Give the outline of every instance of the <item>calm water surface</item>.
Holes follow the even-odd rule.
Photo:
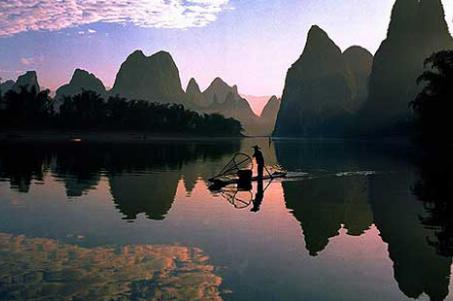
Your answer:
[[[0,150],[0,300],[61,300],[61,296],[99,300],[111,292],[114,300],[150,300],[160,290],[177,298],[187,298],[172,291],[174,287],[205,285],[208,293],[194,298],[212,300],[402,300],[453,300],[450,276],[452,259],[438,250],[439,229],[423,221],[430,208],[414,195],[414,187],[419,180],[418,169],[407,160],[402,145],[378,146],[370,144],[352,144],[340,141],[275,141],[271,143],[266,139],[244,139],[228,141],[210,141],[160,142],[136,145],[93,145],[77,144],[55,145],[3,145]],[[291,172],[306,172],[308,177],[268,183],[262,203],[254,203],[256,188],[249,192],[209,192],[206,181],[225,165],[235,152],[253,153],[251,147],[259,143],[268,163],[281,165]],[[159,255],[162,261],[144,264],[141,259]],[[166,269],[173,272],[162,273],[162,262],[167,262]],[[107,285],[115,288],[106,292],[99,289]],[[23,276],[15,276],[20,270],[28,271]],[[166,257],[179,259],[170,264]],[[122,291],[121,296],[113,294],[112,290]],[[82,279],[92,279],[81,286]],[[27,287],[27,295],[19,295]],[[80,296],[90,290],[92,295]]]

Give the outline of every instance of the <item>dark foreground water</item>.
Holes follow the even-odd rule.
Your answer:
[[[246,139],[240,140],[161,142],[137,145],[86,145],[82,144],[50,145],[1,145],[0,153],[0,300],[324,300],[448,300],[452,300],[450,275],[452,260],[442,246],[442,229],[430,218],[433,209],[415,192],[421,181],[419,168],[406,160],[404,146],[348,143],[340,141],[276,141]],[[262,202],[254,202],[257,190],[235,193],[234,189],[211,193],[205,181],[223,167],[236,151],[251,153],[254,144],[259,144],[269,165],[278,163],[290,171],[308,173],[304,178],[271,182],[265,191]]]

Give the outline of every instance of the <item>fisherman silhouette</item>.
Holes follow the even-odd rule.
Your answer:
[[[262,153],[260,150],[259,146],[256,145],[252,148],[254,148],[254,152],[253,157],[255,158],[257,165],[258,177],[258,181],[263,179],[264,167],[264,158]]]

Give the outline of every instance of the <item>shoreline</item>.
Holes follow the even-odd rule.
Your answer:
[[[49,143],[134,143],[142,143],[157,142],[161,141],[165,142],[174,141],[214,141],[237,139],[243,139],[248,137],[242,136],[225,137],[213,136],[208,136],[166,135],[150,134],[137,132],[121,131],[76,131],[30,130],[9,130],[5,131],[0,131],[0,144],[11,143],[36,142]]]
[[[118,143],[126,143],[143,144],[157,142],[205,142],[226,141],[248,139],[271,139],[275,142],[309,142],[338,143],[378,143],[404,145],[410,144],[408,137],[358,137],[354,138],[348,137],[323,137],[316,138],[310,137],[280,137],[258,136],[196,136],[147,133],[128,131],[70,131],[48,130],[8,130],[0,131],[0,144],[21,143]]]

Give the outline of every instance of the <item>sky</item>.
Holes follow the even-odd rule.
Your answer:
[[[54,90],[69,81],[75,68],[81,68],[95,74],[108,87],[112,87],[121,64],[135,49],[142,49],[147,56],[161,50],[170,52],[178,66],[184,88],[191,77],[195,78],[202,89],[206,88],[215,77],[220,77],[230,84],[237,84],[240,93],[251,95],[281,95],[287,70],[303,51],[308,31],[314,23],[323,28],[342,50],[353,45],[360,45],[375,53],[386,33],[394,0],[1,0],[0,5],[0,76],[3,80],[14,79],[26,70],[37,70],[40,86]],[[443,0],[448,24],[453,30],[453,0]]]

